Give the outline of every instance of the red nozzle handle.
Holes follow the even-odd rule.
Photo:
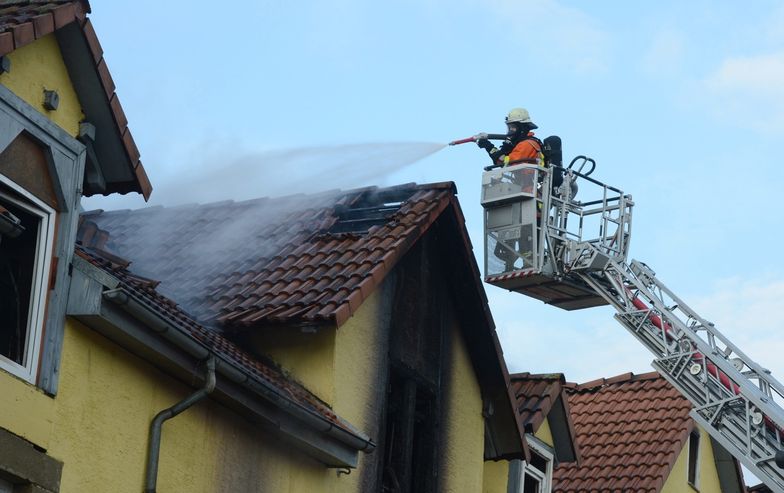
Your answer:
[[[476,136],[472,136],[470,137],[449,142],[449,145],[452,146],[477,141]]]

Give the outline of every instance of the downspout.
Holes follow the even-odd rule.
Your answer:
[[[164,422],[176,416],[189,408],[204,398],[214,390],[216,384],[215,369],[215,360],[214,356],[210,356],[206,363],[207,373],[205,379],[205,385],[200,389],[176,404],[158,413],[153,420],[150,427],[146,471],[146,477],[144,493],[156,493],[157,478],[162,426]]]

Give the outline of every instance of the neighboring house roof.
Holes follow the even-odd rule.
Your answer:
[[[148,199],[153,190],[140,159],[139,151],[128,127],[128,122],[115,90],[115,86],[103,55],[103,51],[90,20],[85,17],[91,10],[87,0],[28,0],[24,1],[0,0],[0,57],[53,32],[57,34],[63,56],[87,121],[99,128],[94,141],[95,151],[101,167],[103,187],[99,189],[89,186],[84,191],[84,195],[138,192]],[[113,128],[112,132],[102,130]]]
[[[628,373],[607,379],[600,379],[582,384],[567,384],[567,393],[581,458],[581,464],[561,464],[553,471],[553,492],[614,491],[659,492],[665,483],[695,424],[689,416],[691,403],[656,372],[637,375]]]
[[[564,391],[565,377],[562,373],[548,374],[532,374],[525,372],[510,375],[511,384],[516,401],[516,409],[526,432],[534,434],[546,420],[548,420],[557,456],[559,462],[573,462],[579,460],[579,453],[576,443],[574,431],[567,400]]]
[[[455,308],[484,397],[495,410],[488,420],[487,458],[519,458],[528,454],[519,420],[514,412],[509,379],[453,182],[422,185],[411,184],[384,188],[375,187],[278,198],[171,207],[152,207],[135,211],[91,212],[83,214],[78,239],[84,246],[105,250],[130,260],[129,272],[161,281],[156,290],[176,302],[201,324],[228,334],[262,329],[271,325],[340,327],[374,291],[408,251],[428,231],[436,230],[449,283],[456,299]]]
[[[563,374],[532,374],[525,372],[510,375],[513,391],[516,398],[517,410],[526,431],[530,433],[535,433],[547,417],[554,404],[561,395],[565,379]]]

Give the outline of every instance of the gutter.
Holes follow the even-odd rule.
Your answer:
[[[326,418],[292,401],[278,389],[222,356],[214,353],[206,346],[185,333],[179,327],[138,300],[126,289],[121,287],[103,292],[103,298],[119,306],[154,332],[196,359],[202,361],[214,357],[216,372],[230,381],[267,400],[313,428],[355,450],[371,453],[377,445],[369,438],[352,433],[337,426]]]

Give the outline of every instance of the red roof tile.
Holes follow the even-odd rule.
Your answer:
[[[88,2],[75,0],[38,0],[16,1],[2,0],[0,4],[0,32],[14,32],[14,43],[10,46],[4,46],[0,55],[4,55],[58,29],[75,21],[84,22],[86,15],[90,10]],[[30,35],[19,35],[18,32],[30,32]]]
[[[0,56],[5,55],[59,29],[77,22],[83,34],[94,61],[96,70],[106,95],[106,105],[111,104],[111,111],[114,116],[118,139],[122,142],[130,164],[130,170],[135,179],[133,183],[108,183],[106,193],[137,191],[147,200],[152,192],[152,187],[139,158],[139,152],[128,128],[122,108],[116,99],[115,87],[103,56],[103,52],[90,20],[85,17],[91,10],[88,0],[0,0]]]
[[[302,386],[286,377],[279,368],[266,363],[251,355],[216,331],[206,328],[180,310],[176,303],[157,292],[158,281],[138,276],[127,270],[128,262],[107,252],[96,249],[86,248],[77,245],[75,254],[95,265],[118,279],[123,287],[148,307],[186,331],[187,335],[200,342],[213,351],[217,356],[222,357],[254,376],[268,383],[291,401],[314,414],[320,415],[336,426],[353,435],[366,438],[351,425],[339,417],[324,403]]]
[[[580,385],[567,384],[567,393],[581,458],[579,466],[572,463],[559,464],[555,469],[553,479],[553,492],[619,491],[658,492],[666,480],[694,425],[689,415],[691,404],[664,379],[654,372],[640,375],[626,374],[614,378],[597,380]]]
[[[565,380],[563,374],[531,374],[526,372],[510,375],[512,388],[516,401],[517,410],[526,432],[535,433],[544,421],[558,398],[561,394]]]
[[[83,216],[81,240],[86,246],[104,246],[93,243],[97,237],[89,233],[91,224],[110,233],[105,249],[132,260],[131,272],[161,280],[161,292],[180,303],[186,311],[204,323],[236,329],[280,323],[342,325],[410,247],[427,229],[450,202],[455,185],[446,183],[429,185],[408,185],[382,189],[374,188],[314,195],[162,208],[154,207],[139,210],[89,213]],[[349,232],[334,232],[355,227],[354,221],[365,221],[367,216],[377,218],[359,224],[369,229]],[[386,207],[386,217],[374,215],[379,207]]]

